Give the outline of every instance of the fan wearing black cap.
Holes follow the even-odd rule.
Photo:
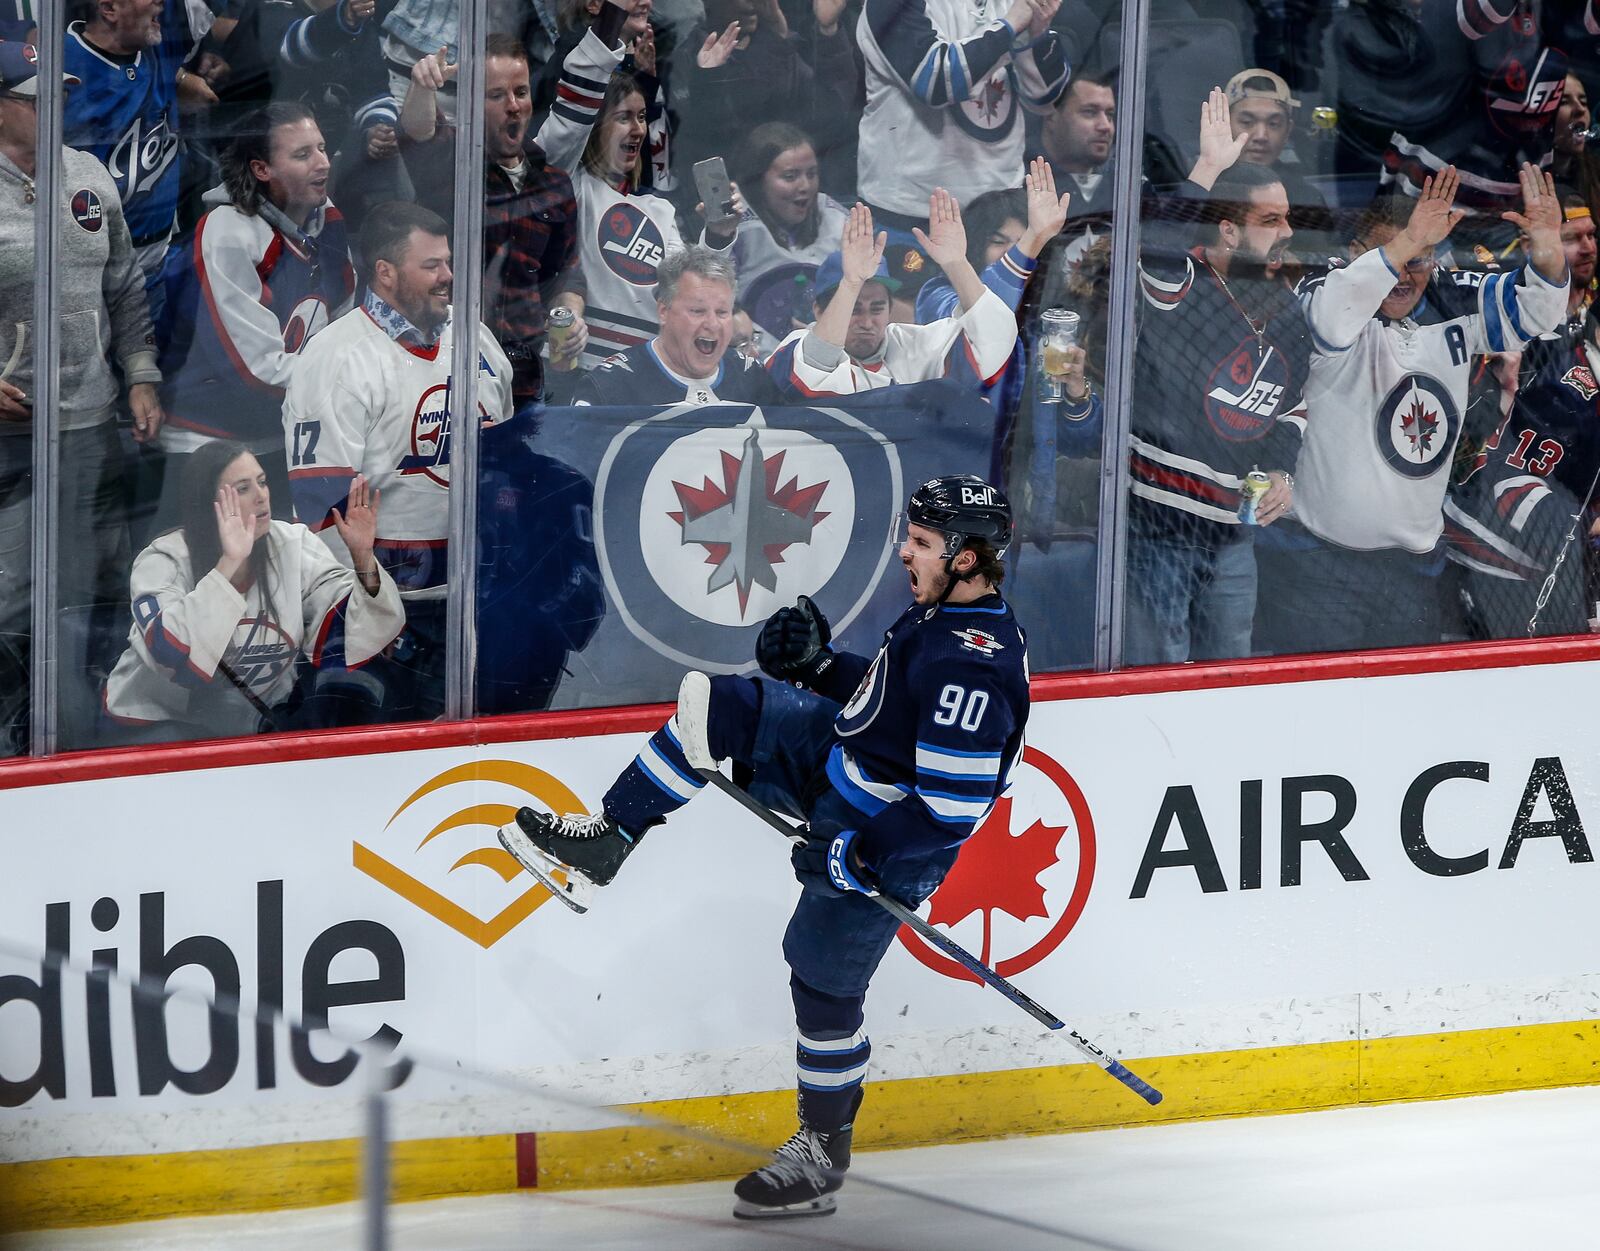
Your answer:
[[[987,387],[1005,370],[1017,338],[1016,317],[1005,301],[986,288],[967,257],[966,235],[958,202],[941,187],[930,198],[928,231],[914,230],[918,246],[941,267],[960,300],[958,314],[920,325],[890,321],[892,298],[899,285],[884,263],[887,233],[874,234],[871,210],[859,202],[851,211],[842,232],[841,249],[821,262],[815,280],[815,323],[789,335],[766,365],[782,390],[804,397],[845,395],[952,375],[975,379]]]
[[[809,597],[776,612],[762,627],[755,654],[769,681],[689,672],[680,688],[676,712],[616,780],[593,815],[554,815],[525,808],[499,833],[502,844],[562,901],[581,911],[579,896],[609,882],[646,833],[694,797],[706,784],[699,771],[733,759],[733,777],[755,800],[807,822],[792,862],[803,889],[782,941],[796,1015],[799,1129],[768,1164],[737,1182],[735,1216],[749,1219],[822,1215],[833,1211],[846,1168],[870,1053],[863,1013],[866,990],[899,924],[867,896],[881,892],[914,908],[940,885],[965,841],[1006,788],[1030,709],[1025,637],[999,590],[1014,523],[1004,494],[971,474],[925,481],[912,495],[899,527],[899,553],[913,601],[888,630],[875,658],[833,650],[829,623]]]

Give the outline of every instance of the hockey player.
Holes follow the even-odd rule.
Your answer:
[[[1030,701],[1024,635],[998,591],[1013,527],[1009,504],[1001,493],[970,474],[924,482],[910,497],[899,552],[913,599],[873,659],[830,649],[830,629],[820,610],[806,598],[770,617],[757,642],[757,660],[772,681],[689,673],[680,688],[677,712],[614,783],[596,814],[553,816],[523,808],[499,836],[517,860],[564,898],[553,866],[596,887],[609,883],[643,836],[705,787],[697,771],[728,757],[751,796],[807,823],[807,843],[792,854],[803,890],[783,940],[798,1030],[799,1129],[769,1164],[737,1182],[735,1215],[751,1219],[831,1213],[849,1157],[870,1049],[862,1015],[866,989],[899,925],[865,895],[880,890],[914,908],[937,888],[966,839],[1004,789],[1021,744]]]
[[[1301,405],[1310,347],[1304,316],[1275,272],[1293,235],[1288,197],[1274,172],[1240,159],[1248,135],[1233,133],[1226,94],[1215,87],[1201,108],[1200,156],[1173,200],[1159,206],[1145,232],[1139,263],[1144,316],[1135,367],[1128,533],[1127,659],[1132,663],[1173,663],[1249,655],[1256,598],[1256,527],[1278,523],[1293,500],[1293,471],[1305,422]],[[1255,504],[1255,526],[1240,525],[1241,489],[1252,470],[1267,473],[1271,485]]]
[[[557,100],[536,137],[552,164],[571,174],[580,214],[581,268],[588,285],[586,316],[590,338],[581,365],[592,370],[618,352],[644,342],[658,327],[655,293],[657,268],[667,255],[684,247],[671,202],[639,185],[644,162],[649,159],[647,106],[644,87],[637,77],[616,71],[625,54],[621,36],[630,13],[614,0],[605,0],[595,23],[566,57]],[[707,227],[702,242],[720,253],[732,247],[743,202],[736,199],[735,216]]]
[[[1529,238],[1529,262],[1513,273],[1436,275],[1434,256],[1463,214],[1454,207],[1458,181],[1453,168],[1426,180],[1418,200],[1391,194],[1376,201],[1359,224],[1349,263],[1302,282],[1299,291],[1316,343],[1307,393],[1308,426],[1295,503],[1297,549],[1274,555],[1263,595],[1258,641],[1273,651],[1314,651],[1438,642],[1441,509],[1462,425],[1474,355],[1518,350],[1533,336],[1557,326],[1566,307],[1568,276],[1560,235],[1561,211],[1550,176],[1524,164],[1521,176],[1524,211],[1503,215]]]
[[[224,184],[206,195],[213,206],[201,220],[190,244],[169,257],[167,271],[169,336],[162,356],[163,400],[169,419],[161,440],[169,455],[169,517],[182,480],[181,459],[213,439],[224,438],[244,444],[263,464],[283,506],[289,504],[281,413],[284,391],[310,340],[349,309],[355,284],[343,218],[326,196],[330,163],[321,131],[307,108],[295,103],[273,103],[243,119],[223,155]]]
[[[282,410],[295,517],[322,535],[341,561],[349,558],[332,519],[357,473],[382,492],[386,507],[374,551],[407,602],[407,629],[386,680],[397,716],[433,717],[442,711],[445,610],[451,447],[452,278],[447,226],[438,216],[415,205],[397,202],[375,207],[363,228],[360,249],[368,269],[367,293],[361,306],[314,338],[290,379]],[[478,325],[477,408],[486,429],[510,418],[510,364],[490,332]]]
[[[578,405],[608,405],[734,402],[747,403],[778,403],[783,398],[762,366],[730,347],[733,335],[735,274],[731,262],[711,250],[697,247],[670,254],[658,268],[656,295],[661,331],[649,341],[620,353],[578,381],[574,402]]]
[[[983,0],[975,4],[952,0],[867,0],[856,28],[865,67],[866,103],[859,130],[859,193],[886,225],[910,228],[940,181],[964,204],[982,192],[1019,186],[1023,169],[1024,127],[1019,108],[1042,115],[1063,94],[1069,68],[1052,24],[1061,0]]]
[[[380,494],[359,477],[348,483],[348,504],[332,518],[354,564],[347,569],[305,525],[273,520],[268,478],[255,457],[240,444],[216,441],[188,458],[180,526],[156,538],[134,561],[131,582],[133,621],[128,647],[106,685],[106,711],[123,725],[160,725],[162,737],[213,737],[282,728],[278,712],[295,691],[299,654],[317,668],[358,668],[380,653],[400,632],[406,619],[396,586],[373,556]]]
[[[973,379],[978,387],[991,386],[1008,364],[1017,339],[1017,322],[1011,307],[983,283],[968,258],[966,233],[957,201],[941,187],[930,197],[928,231],[915,231],[919,246],[942,268],[958,296],[959,314],[922,325],[889,322],[891,298],[897,287],[883,262],[887,233],[874,236],[872,211],[860,203],[852,209],[841,236],[841,249],[818,266],[815,297],[816,322],[789,335],[766,364],[782,391],[802,397],[846,395],[955,374]]]

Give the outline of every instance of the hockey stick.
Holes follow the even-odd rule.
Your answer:
[[[1162,1102],[1163,1094],[1062,1021],[899,901],[881,893],[867,896],[906,926],[1013,1002],[1050,1030],[1065,1030],[1067,1038],[1080,1053],[1152,1105]],[[801,833],[717,770],[700,768],[698,772],[710,783],[791,842],[802,845],[807,841]]]

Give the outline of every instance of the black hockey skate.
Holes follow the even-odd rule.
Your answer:
[[[525,807],[518,809],[514,824],[501,827],[497,835],[502,846],[531,874],[567,906],[580,914],[588,909],[594,888],[609,884],[638,841],[638,837],[627,832],[606,814],[554,816]]]
[[[817,1131],[802,1124],[801,1129],[777,1150],[771,1163],[749,1174],[736,1183],[733,1216],[742,1219],[766,1219],[824,1215],[836,1210],[835,1192],[841,1188],[850,1159],[853,1122],[831,1132]]]

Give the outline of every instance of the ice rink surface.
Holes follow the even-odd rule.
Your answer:
[[[392,1206],[389,1244],[397,1251],[714,1251],[815,1248],[867,1251],[1030,1251],[1036,1248],[1110,1248],[1138,1251],[1544,1251],[1594,1247],[1600,1237],[1600,1087],[1138,1128],[899,1151],[860,1153],[833,1216],[778,1222],[735,1222],[728,1183],[582,1192],[522,1193]],[[353,1205],[294,1212],[187,1220],[0,1238],[4,1251],[200,1251],[342,1251],[363,1246]]]

